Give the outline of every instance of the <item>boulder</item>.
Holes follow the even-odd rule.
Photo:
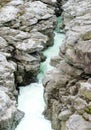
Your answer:
[[[79,91],[79,95],[82,96],[87,99],[91,101],[91,84],[86,82],[84,83],[79,84],[81,85]]]
[[[59,114],[58,119],[64,121],[68,120],[72,113],[70,110],[65,110],[63,111]]]
[[[90,130],[91,129],[91,125],[90,122],[88,122],[82,118],[82,116],[75,114],[73,114],[66,123],[66,129],[64,130],[77,130],[75,129],[82,130]]]
[[[12,101],[5,91],[5,89],[1,89],[3,90],[0,90],[0,123],[1,121],[0,126],[0,130],[6,130],[15,129],[15,126],[18,125],[19,122],[24,115],[24,113],[16,109],[16,106],[15,101]],[[18,117],[17,119],[17,115],[18,113]]]

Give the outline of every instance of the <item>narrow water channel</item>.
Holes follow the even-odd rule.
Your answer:
[[[55,35],[54,40],[54,45],[43,52],[44,54],[47,58],[45,62],[41,63],[40,70],[40,72],[37,77],[38,77],[38,81],[37,83],[33,83],[25,87],[21,87],[20,89],[20,93],[18,101],[18,109],[19,109],[25,112],[25,116],[24,117],[20,123],[17,127],[16,130],[52,130],[50,121],[46,120],[42,114],[42,113],[44,109],[45,105],[43,97],[43,92],[44,90],[42,84],[42,79],[44,76],[44,75],[46,72],[47,71],[53,68],[53,67],[49,65],[50,59],[52,57],[57,55],[59,51],[59,46],[60,46],[62,41],[64,38],[64,34],[59,33],[55,32],[54,31]]]

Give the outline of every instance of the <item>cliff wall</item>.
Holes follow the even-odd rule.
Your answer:
[[[62,6],[63,14],[62,12],[63,23],[65,27],[64,30],[66,35],[62,45],[60,48],[59,55],[51,60],[51,65],[53,65],[55,69],[47,73],[45,77],[43,82],[45,90],[44,95],[45,100],[46,104],[45,112],[44,112],[48,119],[52,120],[52,127],[56,130],[90,130],[91,128],[91,1],[87,0],[69,0]]]
[[[42,55],[41,51],[47,47],[53,44],[53,36],[54,38],[53,32],[54,26],[56,23],[56,17],[55,17],[53,9],[51,5],[48,5],[40,1],[35,1],[29,0],[31,1],[25,0],[26,1],[20,0],[0,0],[0,130],[14,130],[16,126],[24,115],[24,113],[17,110],[17,100],[19,88],[19,86],[29,84],[30,82],[34,82],[36,78],[35,78],[39,71],[40,63],[46,58]]]

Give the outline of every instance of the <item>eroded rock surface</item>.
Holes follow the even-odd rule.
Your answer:
[[[59,56],[51,60],[51,64],[55,67],[52,71],[48,72],[45,77],[43,82],[45,90],[44,95],[45,100],[46,104],[46,108],[44,113],[52,122],[52,127],[56,130],[90,130],[91,128],[91,16],[90,18],[91,14],[90,15],[91,9],[91,1],[87,0],[69,0],[62,6],[63,12],[62,16],[63,18],[63,22],[65,26],[64,30],[65,30],[66,34],[65,38],[61,47],[60,48]]]
[[[18,110],[17,109],[17,100],[19,88],[17,87],[20,85],[25,85],[30,83],[31,82],[35,81],[35,78],[39,71],[40,63],[42,61],[46,58],[42,55],[41,51],[53,44],[53,38],[54,36],[53,31],[54,27],[56,24],[56,17],[55,17],[52,5],[46,4],[40,1],[24,0],[5,0],[0,1],[0,130],[14,130],[16,126],[24,115],[24,113]]]

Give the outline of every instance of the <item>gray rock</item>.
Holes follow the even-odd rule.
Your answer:
[[[9,45],[6,43],[8,42],[4,41],[6,40],[1,37],[0,38],[0,49],[4,48]]]
[[[86,121],[91,121],[91,114],[85,113],[83,115],[84,119],[88,120]]]
[[[44,87],[45,88],[44,95],[45,100],[47,107],[46,105],[47,116],[49,116],[52,121],[52,127],[56,130],[77,130],[75,129],[82,130],[90,130],[91,128],[90,113],[91,115],[91,93],[90,89],[91,83],[91,44],[90,45],[91,39],[91,7],[91,2],[88,0],[69,0],[62,6],[63,12],[62,14],[63,22],[62,28],[64,25],[65,36],[66,34],[63,44],[60,48],[59,56],[51,60],[51,65],[52,65],[57,68],[47,73],[43,81]],[[67,110],[72,111],[72,115],[67,121],[63,121],[58,119],[60,113],[61,119],[63,119],[61,115],[65,110]],[[60,1],[57,0],[57,1],[59,6],[60,2]],[[63,0],[61,3],[62,4]],[[56,99],[56,104],[55,102]]]
[[[16,107],[15,102],[10,99],[10,97],[6,94],[7,93],[3,91],[6,89],[2,89],[1,91],[0,89],[0,123],[1,121],[0,126],[0,130],[8,130],[12,129],[13,125],[15,129],[15,124],[17,125],[19,123],[15,123],[17,122],[19,122],[20,118],[19,116],[16,120],[17,121],[14,121],[14,119],[16,115],[17,112],[18,114]],[[22,114],[21,113],[22,116],[21,117],[24,115]]]
[[[45,47],[48,40],[48,37],[38,32],[34,32],[34,34],[31,34],[31,38],[23,41],[22,43],[18,43],[16,47],[16,49],[29,53],[32,53],[38,51],[42,51]]]
[[[19,89],[17,85],[25,85],[30,83],[31,82],[35,81],[35,78],[39,71],[40,63],[43,59],[44,61],[44,56],[41,54],[43,49],[53,44],[53,40],[54,34],[53,36],[54,22],[56,26],[56,17],[54,16],[54,12],[52,6],[44,3],[40,1],[36,1],[30,0],[31,1],[24,0],[26,1],[18,0],[19,1],[14,0],[10,1],[11,0],[3,0],[1,1],[0,2],[0,130],[14,130],[17,125],[23,117],[24,113],[18,110],[17,107],[17,102],[16,102],[18,95],[18,91]]]
[[[89,83],[81,83],[81,86],[79,90],[79,95],[84,97],[91,101],[91,84]]]
[[[7,7],[3,7],[0,11],[0,23],[5,23],[16,19],[18,11],[18,9],[13,6],[5,6]]]
[[[68,120],[72,113],[70,110],[65,110],[63,111],[59,114],[58,119],[63,120],[61,121],[65,121]]]
[[[72,102],[74,102],[73,105],[74,103],[73,107],[75,108],[75,111],[76,109],[79,114],[83,114],[85,111],[87,107],[87,105],[86,101],[78,97],[79,98],[77,98]]]
[[[82,130],[90,130],[91,128],[91,123],[86,121],[82,118],[82,116],[75,114],[73,115],[72,115],[66,123],[66,129],[64,130],[77,130],[75,129]]]

